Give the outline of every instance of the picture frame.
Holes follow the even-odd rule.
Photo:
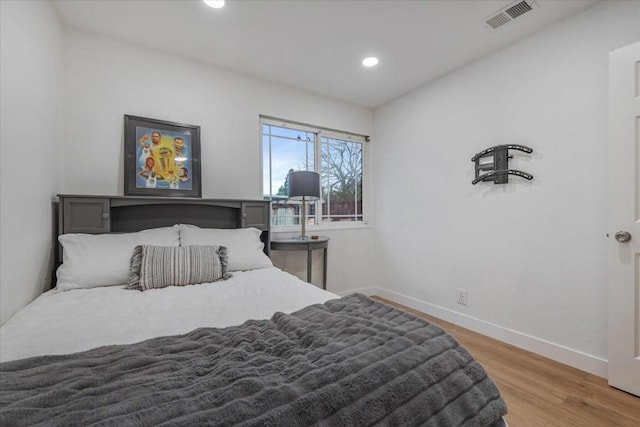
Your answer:
[[[130,115],[124,115],[124,195],[141,196],[186,197],[201,198],[200,126],[183,124],[161,120]]]

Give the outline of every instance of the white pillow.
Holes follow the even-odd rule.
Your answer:
[[[66,234],[59,236],[58,240],[63,245],[63,262],[57,271],[57,289],[64,290],[126,284],[129,276],[130,260],[135,247],[139,245],[174,246],[179,246],[179,230],[177,226],[144,230],[139,232],[116,234]]]
[[[203,246],[212,245],[223,246],[227,248],[228,258],[228,271],[238,271],[272,267],[273,265],[269,257],[263,252],[264,244],[260,239],[261,231],[255,228],[223,229],[202,228],[192,225],[180,224],[180,245],[184,246],[199,245]]]

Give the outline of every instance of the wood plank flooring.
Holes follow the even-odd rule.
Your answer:
[[[381,297],[372,297],[378,300],[411,312],[438,325],[455,336],[458,341],[474,355],[497,385],[508,407],[509,412],[505,418],[510,427],[565,427],[569,426],[582,427],[640,427],[640,398],[608,386],[607,380],[549,359],[433,317]]]

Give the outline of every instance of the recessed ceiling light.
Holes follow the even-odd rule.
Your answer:
[[[374,57],[368,57],[362,60],[362,64],[367,67],[372,67],[378,64],[379,61],[378,58]]]
[[[225,5],[225,1],[223,0],[203,0],[205,4],[213,8],[221,8]]]

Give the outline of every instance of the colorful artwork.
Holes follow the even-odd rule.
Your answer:
[[[200,127],[146,118],[125,115],[125,195],[145,195],[179,197],[201,197],[200,162]]]
[[[158,188],[192,190],[192,163],[190,155],[192,144],[190,131],[182,132],[169,131],[140,126],[136,126],[136,138],[139,144],[136,150],[136,188]]]

